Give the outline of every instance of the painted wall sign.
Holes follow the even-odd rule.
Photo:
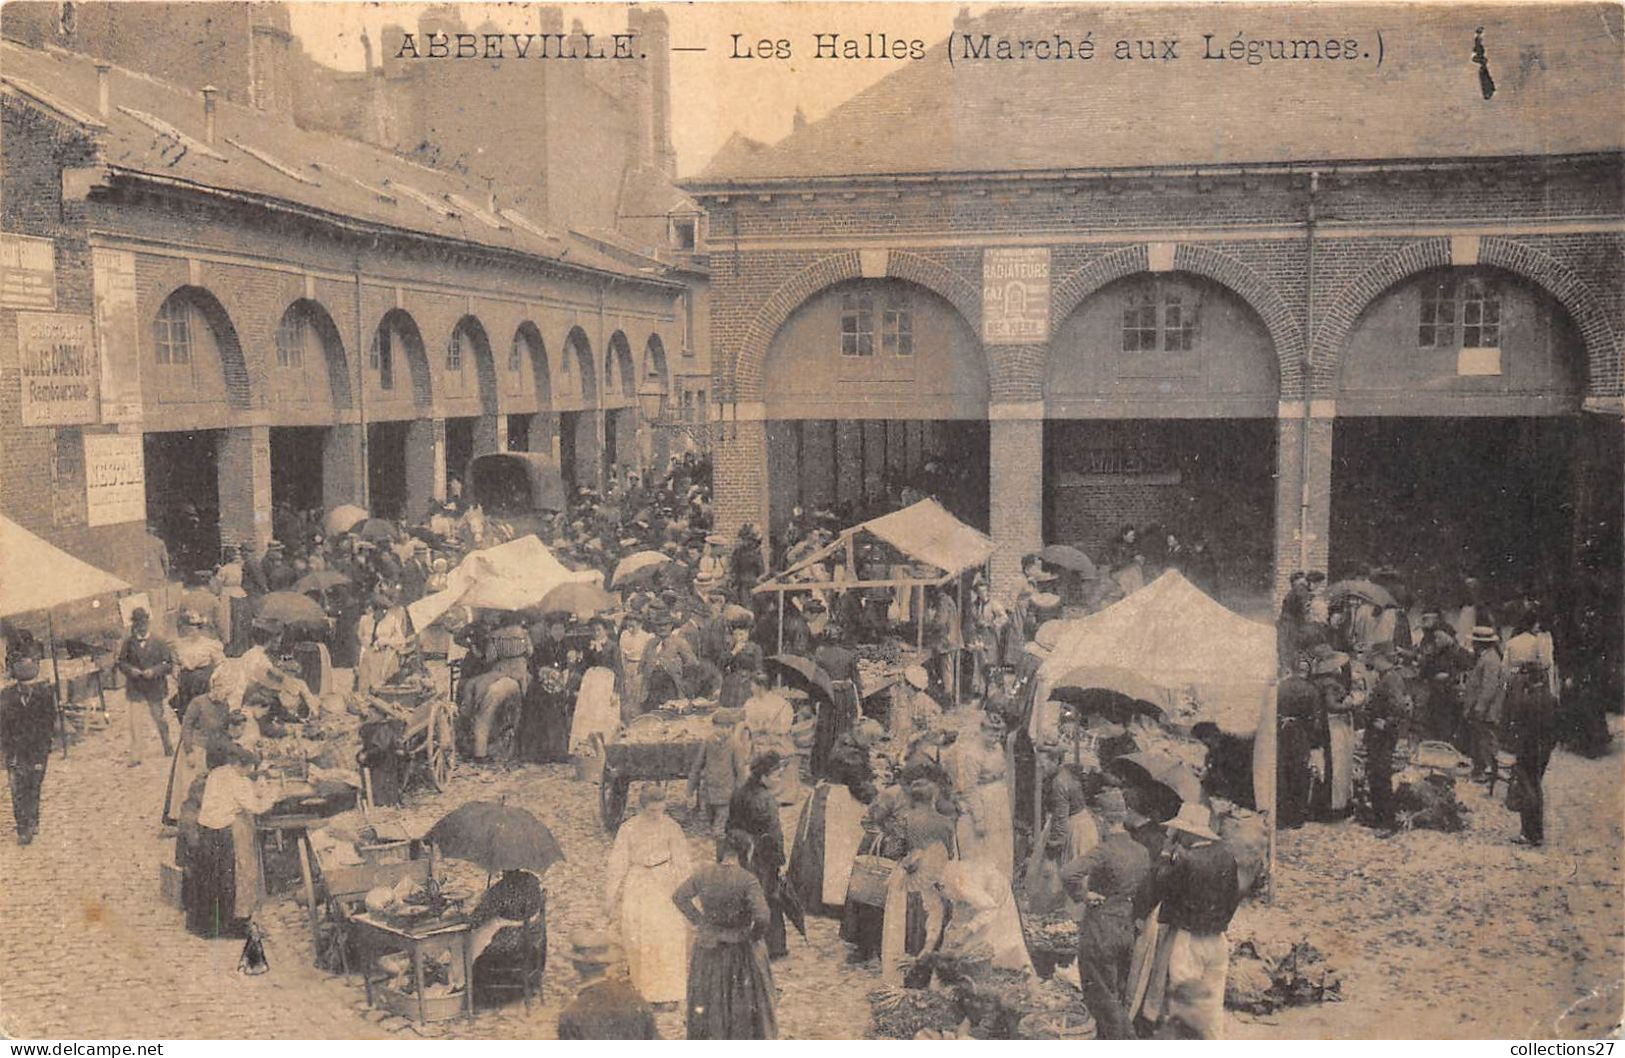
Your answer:
[[[94,434],[84,436],[85,474],[88,525],[95,526],[144,521],[146,514],[143,442],[140,434]]]
[[[0,232],[0,307],[20,309],[53,310],[57,307],[56,292],[54,242],[49,239]]]
[[[100,362],[100,421],[109,424],[138,423],[141,419],[140,369],[134,253],[100,248],[93,250],[93,284],[97,342]]]
[[[20,418],[23,426],[48,426],[93,423],[97,417],[97,369],[91,318],[61,313],[17,313],[21,400]]]
[[[983,341],[989,344],[1036,344],[1046,342],[1049,336],[1050,284],[1050,254],[1048,248],[989,248],[983,252]]]

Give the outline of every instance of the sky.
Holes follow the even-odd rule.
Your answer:
[[[771,143],[789,134],[797,106],[811,121],[900,66],[897,60],[820,61],[812,55],[814,33],[835,33],[860,39],[871,33],[935,44],[946,38],[962,5],[934,3],[665,3],[674,48],[705,48],[671,54],[673,134],[680,176],[696,174],[733,132]],[[414,28],[421,3],[363,3],[336,1],[289,3],[292,28],[311,57],[340,69],[361,69],[364,64],[360,35],[365,28],[375,49],[381,47],[383,26],[393,23]],[[463,22],[473,28],[489,19],[504,31],[535,30],[534,6],[526,4],[468,4],[461,5]],[[607,34],[625,29],[625,8],[622,4],[563,5],[565,28],[578,18],[588,32]],[[743,42],[790,40],[791,58],[733,58],[735,32]]]

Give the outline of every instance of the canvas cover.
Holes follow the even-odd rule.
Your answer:
[[[925,499],[908,507],[861,524],[848,532],[867,531],[913,559],[940,569],[947,575],[955,575],[984,564],[993,553],[994,545],[990,538],[958,520],[934,500]]]
[[[536,536],[532,535],[469,553],[448,576],[448,588],[425,597],[407,607],[415,629],[424,629],[456,605],[505,610],[516,610],[538,605],[548,592],[566,582],[601,582],[602,574],[597,571],[576,572],[566,568]]]
[[[131,586],[124,581],[55,547],[11,520],[0,515],[0,617],[48,609],[87,598],[129,590]]]

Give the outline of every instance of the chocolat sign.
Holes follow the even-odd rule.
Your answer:
[[[97,422],[97,361],[94,350],[92,324],[90,317],[55,313],[17,313],[21,398],[21,421],[24,426],[49,426],[83,424]]]

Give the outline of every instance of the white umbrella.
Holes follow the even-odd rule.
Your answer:
[[[335,507],[324,519],[324,528],[329,535],[336,535],[350,531],[358,524],[366,520],[370,516],[365,509],[355,505],[348,504]]]
[[[611,579],[611,587],[620,588],[634,582],[640,582],[652,574],[652,571],[672,561],[671,557],[660,552],[646,550],[630,555],[618,563]]]

